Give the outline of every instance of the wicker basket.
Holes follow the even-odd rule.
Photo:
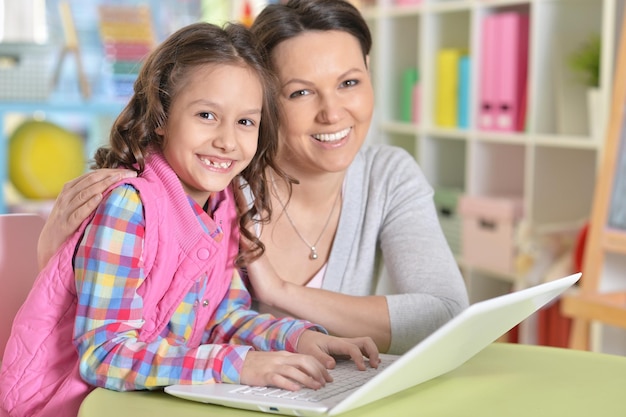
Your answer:
[[[51,46],[29,43],[0,43],[0,100],[11,101],[38,101],[47,99],[51,89],[52,63],[53,57]]]

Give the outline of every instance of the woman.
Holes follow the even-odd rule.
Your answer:
[[[413,158],[404,150],[388,146],[363,146],[373,113],[373,91],[369,71],[370,31],[358,10],[344,0],[291,0],[287,4],[267,6],[257,17],[251,29],[268,54],[280,83],[279,101],[282,109],[277,162],[281,169],[299,182],[291,187],[271,172],[273,217],[258,232],[266,250],[264,255],[248,267],[249,281],[262,310],[270,309],[321,324],[333,334],[343,336],[366,335],[372,337],[381,352],[402,353],[419,342],[467,306],[468,300],[462,277],[439,225],[432,198],[433,191]],[[124,174],[117,171],[103,171],[88,174],[68,184],[60,196],[39,241],[40,263],[48,258],[61,242],[95,207],[101,191]],[[375,295],[383,264],[391,285],[391,294]]]

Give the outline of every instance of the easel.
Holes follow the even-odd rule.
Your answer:
[[[625,110],[626,98],[626,14],[623,19],[619,47],[609,127],[604,148],[603,164],[597,181],[585,252],[581,282],[579,292],[564,296],[562,303],[562,314],[573,318],[569,348],[590,350],[590,324],[594,322],[619,327],[626,329],[626,270],[618,271],[613,270],[612,279],[619,281],[617,286],[614,281],[612,286],[622,288],[611,292],[601,289],[611,271],[609,265],[611,259],[626,257],[626,114]]]
[[[73,54],[76,60],[76,65],[80,91],[84,99],[88,99],[91,95],[91,90],[82,64],[77,35],[69,3],[66,1],[59,1],[59,9],[65,40],[64,46],[62,50],[54,73],[53,82],[54,87],[58,84],[62,67],[66,56]]]

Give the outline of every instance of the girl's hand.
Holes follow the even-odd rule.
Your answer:
[[[319,389],[332,380],[326,368],[317,360],[311,356],[283,351],[271,352],[249,351],[246,356],[241,373],[240,380],[241,384],[257,386],[272,386],[293,391],[296,391],[303,387],[314,389]]]
[[[336,363],[332,355],[337,356],[349,356],[355,363],[358,369],[362,370],[366,369],[365,361],[364,357],[369,358],[369,365],[374,368],[377,368],[380,362],[378,348],[371,337],[341,338],[310,330],[303,332],[298,341],[297,349],[298,353],[308,354],[314,357],[327,368],[332,370]]]
[[[65,184],[57,199],[40,235],[38,243],[38,265],[42,269],[49,260],[63,243],[97,207],[102,198],[102,193],[112,185],[122,179],[137,176],[134,171],[123,169],[100,169],[83,175]]]

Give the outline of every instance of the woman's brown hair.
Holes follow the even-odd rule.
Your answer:
[[[269,5],[262,10],[255,20],[251,28],[254,38],[260,45],[267,55],[271,56],[275,48],[281,43],[309,31],[342,31],[354,36],[359,42],[364,59],[369,55],[372,45],[371,33],[365,20],[357,8],[347,1],[341,0],[291,0],[284,4],[275,4]]]

